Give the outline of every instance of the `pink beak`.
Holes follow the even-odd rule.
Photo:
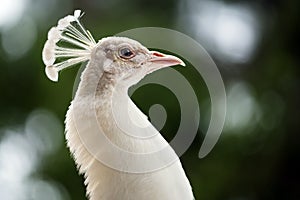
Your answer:
[[[155,51],[150,51],[151,55],[151,57],[148,61],[152,62],[154,64],[159,65],[160,68],[171,66],[178,65],[186,66],[184,62],[180,59],[177,57],[172,55],[168,55]]]

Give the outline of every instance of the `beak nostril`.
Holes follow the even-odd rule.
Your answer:
[[[154,52],[151,54],[157,57],[164,57],[164,55],[158,52]]]

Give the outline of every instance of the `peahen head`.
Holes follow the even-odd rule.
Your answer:
[[[117,82],[121,82],[125,83],[129,86],[134,84],[141,80],[145,75],[162,68],[179,64],[185,66],[184,62],[180,59],[174,56],[165,54],[155,51],[151,51],[135,40],[123,37],[109,37],[101,39],[96,43],[89,31],[84,28],[79,20],[82,15],[80,10],[76,10],[73,16],[70,15],[60,20],[57,26],[49,30],[47,43],[46,41],[43,51],[43,60],[46,66],[46,73],[49,79],[53,81],[58,81],[58,75],[59,71],[79,63],[87,61],[93,62],[105,73]],[[67,42],[68,46],[64,47]]]

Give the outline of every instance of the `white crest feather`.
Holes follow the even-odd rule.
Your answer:
[[[45,71],[48,78],[53,81],[57,82],[58,80],[58,71],[54,69],[56,68],[53,67],[53,65],[48,65],[50,66],[46,66]]]
[[[89,60],[91,51],[95,47],[96,43],[89,31],[84,28],[79,20],[83,13],[79,10],[75,10],[73,15],[69,15],[59,20],[57,26],[50,29],[48,33],[48,39],[45,44],[43,50],[42,57],[43,61],[46,66],[45,71],[48,78],[53,81],[58,81],[58,72],[73,65]],[[64,44],[59,44],[60,41],[64,42]],[[68,46],[64,47],[67,43]]]

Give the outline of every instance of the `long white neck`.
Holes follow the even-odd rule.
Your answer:
[[[159,133],[148,120],[147,116],[141,112],[128,96],[128,89],[130,85],[126,82],[120,81],[120,79],[113,74],[105,72],[104,71],[102,66],[108,63],[90,62],[81,76],[81,81],[75,97],[74,102],[78,102],[79,110],[85,107],[84,109],[91,109],[97,111],[96,115],[100,122],[100,126],[102,121],[106,121],[107,124],[103,124],[104,133],[108,136],[113,135],[117,137],[128,137],[131,139],[138,139],[150,137],[154,135],[159,135]]]
[[[73,155],[81,173],[84,173],[86,178],[87,190],[91,200],[108,199],[192,199],[185,196],[192,197],[190,186],[176,154],[155,128],[151,124],[144,115],[129,98],[127,93],[128,87],[117,82],[110,74],[105,73],[101,67],[96,63],[89,63],[81,78],[82,79],[75,97],[68,111],[66,119],[66,138],[70,149]],[[171,178],[176,182],[180,182],[180,192],[175,194],[169,192],[173,188],[168,179]],[[162,177],[168,177],[164,181]],[[152,194],[144,196],[148,193]],[[152,195],[157,195],[153,198]]]

